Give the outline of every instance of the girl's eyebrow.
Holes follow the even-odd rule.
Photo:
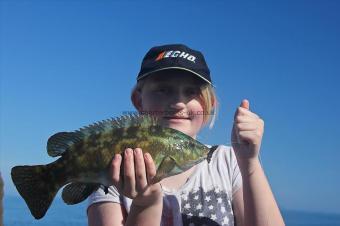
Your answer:
[[[167,80],[163,78],[163,79],[159,77],[153,77],[155,78],[150,78],[147,82],[147,83],[154,84],[164,83],[168,83],[168,80]]]
[[[163,85],[161,86],[167,85],[171,85],[166,81],[150,81],[149,85],[150,84],[152,86],[156,86]]]

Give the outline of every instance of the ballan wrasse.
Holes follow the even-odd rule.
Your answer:
[[[48,139],[47,146],[47,151],[50,156],[55,157],[60,156],[57,160],[46,165],[24,166],[16,166],[11,170],[12,179],[18,191],[26,202],[33,216],[37,219],[43,218],[59,189],[65,185],[62,194],[64,202],[71,205],[79,203],[84,200],[101,185],[107,187],[111,185],[108,174],[111,161],[116,153],[122,153],[127,148],[134,148],[139,147],[145,152],[150,153],[153,158],[157,168],[156,177],[158,181],[166,177],[178,174],[188,169],[194,165],[206,159],[209,161],[212,154],[216,147],[209,148],[187,135],[174,129],[163,127],[157,124],[157,120],[153,117],[145,115],[127,115],[98,122],[80,129],[74,132],[64,132],[56,133]]]

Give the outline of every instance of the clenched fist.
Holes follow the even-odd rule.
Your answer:
[[[238,159],[241,160],[250,160],[257,159],[258,157],[262,139],[264,130],[264,121],[257,115],[249,110],[249,100],[243,100],[240,105],[237,109],[234,116],[234,121],[231,138],[233,148]]]

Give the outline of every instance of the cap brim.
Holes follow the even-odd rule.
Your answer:
[[[212,83],[201,75],[200,74],[186,68],[180,67],[167,67],[163,68],[151,71],[146,73],[139,76],[138,75],[137,81],[151,74],[159,71],[173,69],[177,69],[187,71],[197,76],[209,84],[212,85]]]

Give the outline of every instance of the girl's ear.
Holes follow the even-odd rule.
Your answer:
[[[135,108],[140,112],[141,112],[143,108],[142,107],[142,102],[141,91],[136,89],[137,88],[135,88],[132,93],[131,96],[131,100]]]

